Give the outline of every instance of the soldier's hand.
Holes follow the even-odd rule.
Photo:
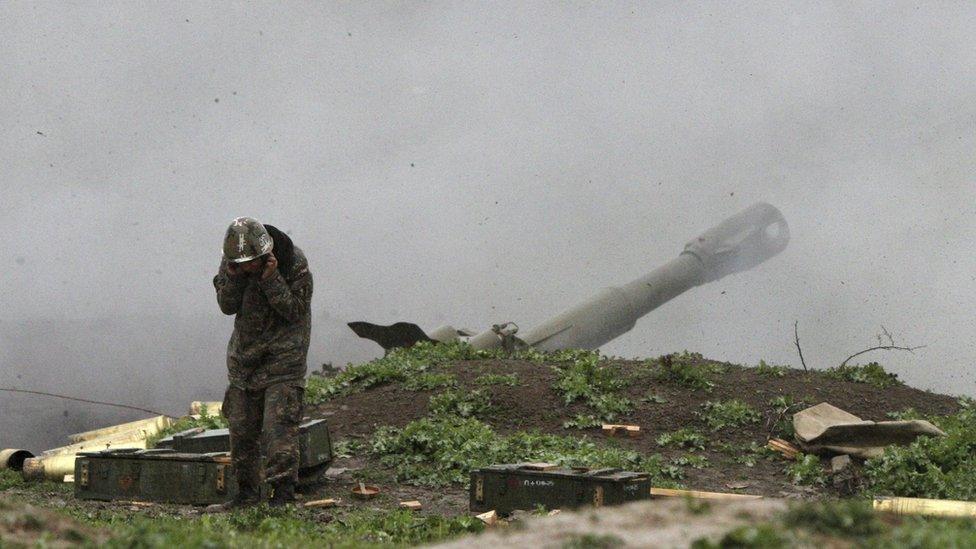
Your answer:
[[[262,274],[261,279],[263,280],[267,280],[274,276],[274,275],[277,270],[278,263],[276,258],[273,253],[269,253],[266,260]]]

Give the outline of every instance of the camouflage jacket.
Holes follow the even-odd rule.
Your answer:
[[[226,261],[222,261],[219,271],[213,281],[221,311],[228,315],[236,315],[233,332],[227,348],[228,379],[232,386],[248,390],[261,389],[276,383],[287,382],[302,386],[305,378],[307,353],[310,340],[312,284],[312,276],[308,269],[308,263],[302,251],[295,246],[293,266],[286,274],[279,270],[269,280],[260,280],[260,274],[233,276],[228,274]]]

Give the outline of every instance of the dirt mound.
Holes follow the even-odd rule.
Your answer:
[[[951,414],[959,408],[955,398],[898,385],[884,388],[833,378],[822,372],[787,369],[763,370],[698,359],[705,365],[717,365],[711,391],[664,379],[645,361],[611,361],[630,382],[619,392],[634,402],[634,411],[622,415],[616,422],[641,425],[642,435],[637,438],[617,438],[616,443],[645,454],[660,454],[668,460],[689,456],[687,449],[659,445],[658,437],[689,427],[708,438],[706,448],[694,453],[707,459],[706,467],[686,467],[682,484],[690,488],[713,491],[731,491],[781,497],[801,497],[825,490],[794,486],[784,472],[786,462],[774,459],[744,460],[740,449],[750,445],[764,446],[778,424],[789,416],[771,402],[780,397],[808,405],[828,402],[868,420],[889,420],[887,414],[911,408],[923,414]],[[476,378],[486,374],[517,375],[517,385],[495,384],[485,388],[490,394],[491,412],[482,419],[501,434],[529,430],[572,436],[587,436],[599,441],[607,438],[599,428],[567,429],[562,425],[569,419],[588,410],[584,403],[566,404],[563,395],[555,388],[558,375],[551,364],[528,361],[491,359],[449,362],[435,367],[434,371],[454,374],[461,389],[477,389]],[[334,439],[369,437],[381,425],[401,427],[428,414],[428,398],[437,391],[412,391],[399,384],[388,384],[334,399],[309,410],[309,415],[328,418]],[[761,415],[761,420],[741,426],[713,429],[701,417],[704,403],[734,400],[742,401]]]
[[[14,500],[3,498],[0,502],[0,546],[13,546],[73,547],[84,544],[98,545],[106,538],[103,534],[80,524],[73,520],[62,515]]]

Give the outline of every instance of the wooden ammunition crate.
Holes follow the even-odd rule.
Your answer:
[[[228,454],[186,454],[167,449],[142,450],[134,449],[119,449],[79,454],[75,462],[75,496],[80,499],[93,500],[117,500],[173,503],[203,505],[223,502],[234,496],[238,489]]]
[[[550,509],[564,509],[588,506],[614,505],[650,498],[651,481],[648,474],[611,469],[560,468],[539,464],[504,464],[490,466],[471,473],[470,492],[470,511],[475,512],[495,510],[500,514],[507,514],[517,509],[532,510],[540,506]]]

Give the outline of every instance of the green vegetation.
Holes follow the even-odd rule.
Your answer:
[[[865,470],[871,492],[882,495],[944,499],[976,500],[976,405],[972,399],[962,399],[960,411],[954,415],[930,417],[930,421],[947,433],[946,437],[920,437],[907,447],[889,447],[881,457],[866,461]]]
[[[663,404],[669,401],[664,397],[654,393],[649,393],[640,399],[640,401],[646,403]]]
[[[783,517],[784,524],[790,527],[802,528],[818,533],[846,537],[861,537],[873,535],[883,530],[883,525],[869,503],[863,500],[841,500],[843,501],[821,502],[792,506]]]
[[[794,413],[808,406],[807,402],[801,401],[796,401],[792,395],[781,395],[770,400],[769,404],[772,408],[773,417],[775,422],[773,428],[773,434],[778,437],[789,440],[793,438],[795,434],[792,418]]]
[[[585,534],[572,534],[562,545],[562,549],[611,549],[624,546],[625,544],[621,538],[611,535]]]
[[[785,469],[792,483],[800,485],[815,485],[822,486],[826,484],[827,478],[819,457],[811,454],[800,454],[793,463]]]
[[[880,364],[875,362],[872,362],[866,365],[848,365],[831,368],[824,370],[823,374],[831,378],[860,383],[869,384],[879,388],[885,388],[902,385],[896,374],[886,372]]]
[[[702,469],[707,467],[710,465],[709,461],[706,457],[692,454],[687,454],[687,455],[676,457],[671,460],[671,464],[678,467],[691,467],[697,469]]]
[[[683,428],[676,431],[660,435],[656,441],[659,446],[673,446],[697,450],[704,450],[707,442],[707,438],[693,428]]]
[[[764,360],[760,360],[759,364],[755,369],[756,373],[762,376],[779,378],[784,377],[790,368],[786,366],[767,364]]]
[[[976,542],[976,521],[965,519],[946,519],[915,517],[900,517],[895,520],[873,512],[870,503],[864,500],[844,500],[795,504],[770,521],[738,527],[730,531],[717,542],[705,539],[696,540],[692,547],[705,549],[732,547],[748,548],[811,547],[815,546],[838,547],[874,547],[878,548],[899,547],[927,548],[944,547],[972,547]]]
[[[666,355],[656,360],[661,366],[657,376],[659,380],[667,381],[711,393],[715,385],[712,376],[724,372],[724,368],[720,364],[706,361],[700,354],[685,352],[678,354]]]
[[[626,380],[618,366],[602,361],[599,354],[595,352],[577,353],[572,362],[554,368],[557,374],[556,389],[563,395],[566,405],[578,401],[583,401],[594,413],[590,415],[579,415],[573,420],[566,422],[565,427],[590,427],[605,422],[612,422],[621,414],[625,414],[633,410],[634,403],[629,399],[616,393],[626,385]]]
[[[407,379],[403,386],[407,389],[417,391],[430,390],[447,387],[453,387],[457,385],[456,375],[448,373],[439,373],[425,372]]]
[[[659,455],[644,456],[637,452],[613,446],[601,446],[585,437],[568,437],[532,432],[517,432],[507,436],[500,436],[489,426],[475,418],[448,417],[422,418],[410,423],[403,428],[381,427],[374,436],[370,450],[382,464],[395,470],[398,481],[416,485],[441,486],[452,483],[467,483],[469,471],[492,464],[543,461],[568,466],[613,467],[647,472],[655,477],[656,486],[674,486],[673,481],[680,479],[681,470],[664,466]]]
[[[187,430],[196,428],[207,429],[214,429],[227,428],[228,424],[226,418],[219,414],[210,414],[206,406],[202,406],[199,419],[188,416],[180,418],[169,427],[160,431],[156,434],[147,438],[147,447],[152,448],[161,440],[167,437]]]
[[[505,375],[499,374],[483,374],[474,380],[475,384],[482,386],[503,385],[511,387],[516,387],[519,383],[518,375],[515,373]]]
[[[335,458],[349,458],[361,453],[365,450],[365,446],[363,442],[355,439],[342,439],[333,443],[332,451]]]
[[[434,366],[453,361],[495,357],[500,355],[495,351],[478,351],[463,342],[436,344],[429,342],[421,342],[409,348],[394,349],[385,356],[367,363],[347,366],[344,370],[331,377],[314,376],[308,379],[305,395],[307,403],[318,404],[339,395],[346,395],[388,383],[399,382],[414,390],[422,390],[451,385],[454,379],[445,374],[426,376]]]
[[[760,414],[747,404],[737,399],[726,401],[706,402],[701,405],[701,410],[696,414],[714,431],[754,423],[758,423],[761,418]]]
[[[715,549],[738,548],[775,549],[784,548],[792,546],[788,537],[771,525],[763,524],[737,527],[726,534],[717,542],[702,538],[694,541],[691,545],[692,549]]]
[[[483,416],[488,413],[491,407],[489,396],[485,390],[481,389],[468,392],[464,392],[453,389],[431,396],[429,402],[429,413],[434,416],[456,416],[464,418],[470,417]]]
[[[404,510],[387,511],[365,510],[352,511],[333,521],[318,521],[312,512],[294,508],[277,509],[261,506],[219,515],[207,515],[191,520],[175,517],[153,517],[133,516],[105,510],[97,510],[85,513],[75,512],[75,517],[95,527],[107,528],[112,536],[104,546],[116,548],[217,547],[237,548],[264,547],[268,548],[321,546],[336,547],[364,547],[429,543],[442,540],[465,533],[482,531],[484,524],[470,516],[447,517],[420,515]]]

